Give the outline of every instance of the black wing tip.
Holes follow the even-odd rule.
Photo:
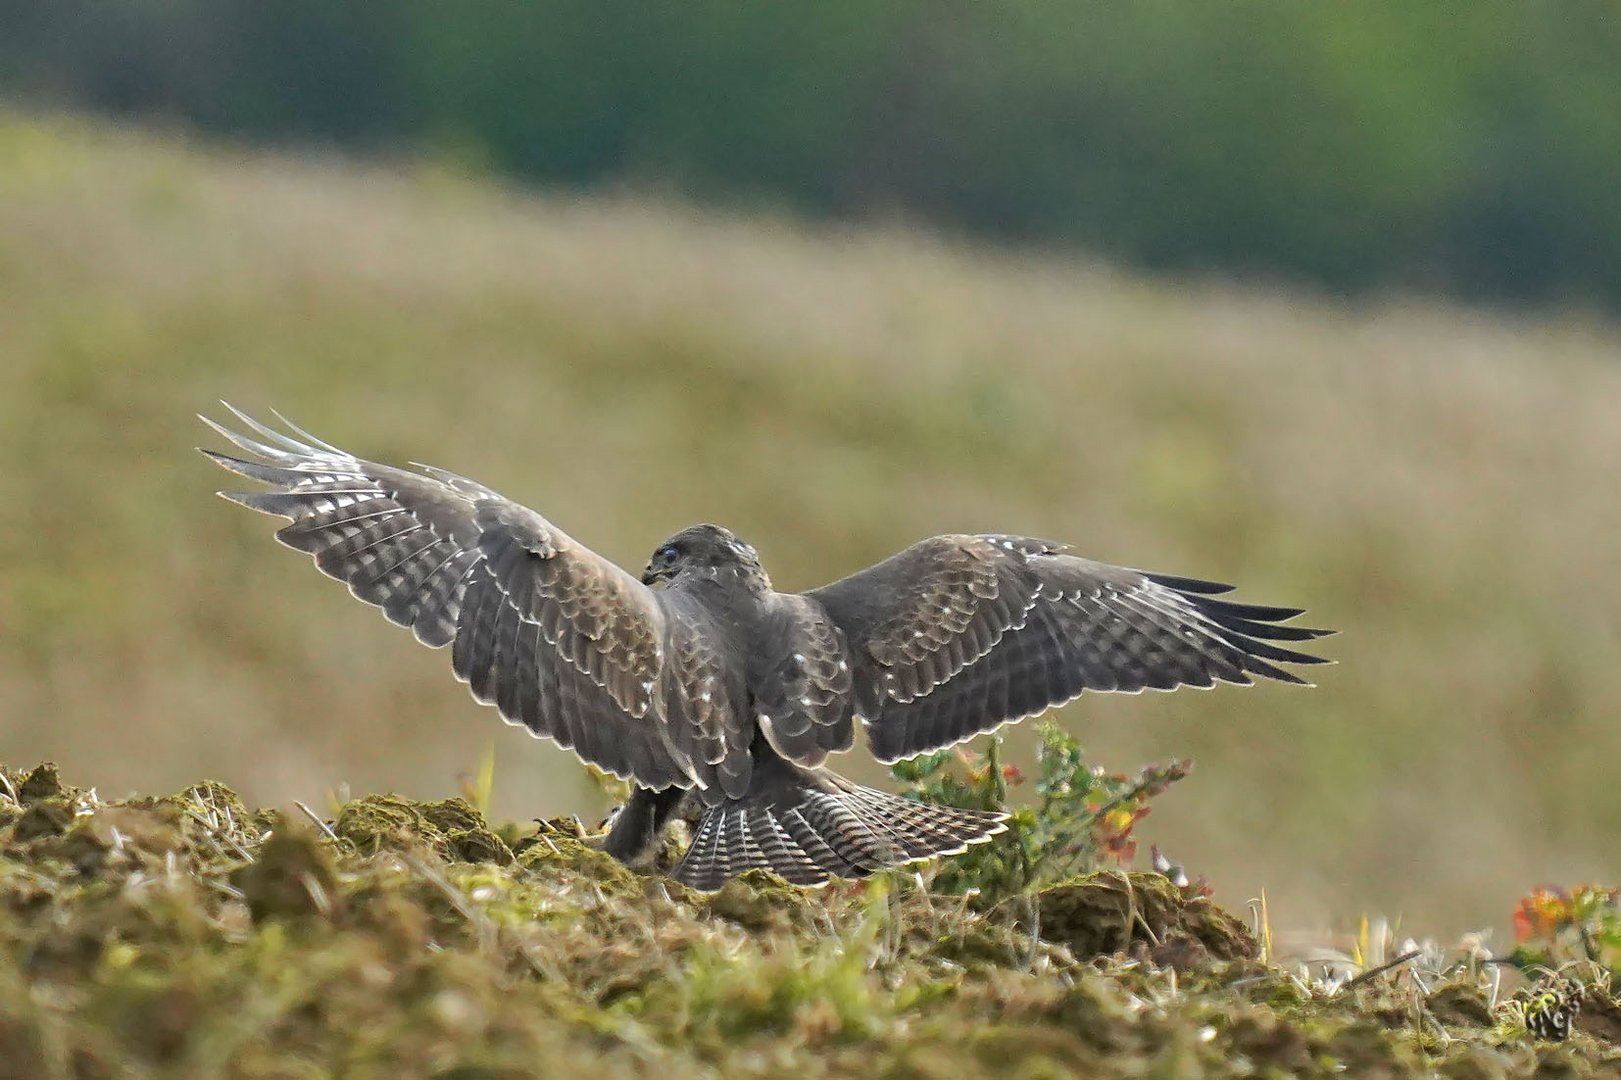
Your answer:
[[[1296,666],[1333,666],[1338,664],[1338,660],[1284,650],[1275,650],[1279,655],[1273,655],[1273,651],[1252,649],[1249,643],[1233,642],[1233,646],[1246,652],[1242,666],[1243,672],[1276,682],[1312,689],[1316,684],[1305,678],[1275,664],[1286,664]]]
[[[1219,628],[1218,636],[1245,656],[1239,667],[1247,674],[1286,684],[1309,687],[1315,684],[1275,664],[1299,666],[1335,664],[1334,660],[1281,647],[1271,642],[1300,642],[1320,640],[1338,634],[1335,629],[1283,625],[1305,613],[1306,609],[1242,603],[1216,598],[1218,594],[1231,591],[1231,587],[1199,579],[1145,572],[1149,581],[1180,593],[1187,604]]]
[[[1245,670],[1271,680],[1286,684],[1305,687],[1313,685],[1308,680],[1288,670],[1275,667],[1269,664],[1250,664]]]
[[[1270,631],[1265,636],[1276,635],[1273,640],[1313,640],[1336,635],[1340,631],[1330,628],[1298,627],[1282,625],[1306,613],[1306,608],[1250,604],[1215,598],[1217,594],[1233,591],[1233,587],[1197,579],[1145,572],[1144,576],[1150,581],[1178,592],[1202,614],[1224,625],[1235,622],[1246,625],[1228,627],[1250,635],[1261,636],[1260,630]]]
[[[1143,575],[1151,581],[1183,593],[1205,596],[1212,596],[1228,593],[1236,590],[1234,585],[1189,577],[1143,571]]]
[[[1249,635],[1238,633],[1232,633],[1223,637],[1230,645],[1244,653],[1251,661],[1278,663],[1294,665],[1321,665],[1329,662],[1326,658],[1279,647]],[[1270,671],[1260,673],[1275,677]],[[1247,666],[1251,671],[1256,668]]]
[[[1305,608],[1276,606],[1237,602],[1194,595],[1187,597],[1198,609],[1212,616],[1243,619],[1273,623],[1284,623],[1305,613]]]

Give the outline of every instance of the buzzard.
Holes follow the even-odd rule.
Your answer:
[[[454,674],[505,718],[632,783],[632,793],[603,841],[606,849],[627,862],[645,855],[684,799],[700,813],[692,843],[672,875],[695,889],[712,890],[750,868],[767,868],[794,884],[815,885],[962,850],[1003,830],[1003,815],[926,805],[852,783],[824,766],[828,755],[851,749],[859,725],[876,759],[889,763],[956,744],[1071,700],[1083,693],[1252,683],[1252,676],[1302,684],[1283,666],[1324,662],[1276,643],[1314,639],[1329,632],[1283,625],[1301,611],[1218,600],[1230,586],[1113,566],[1070,555],[1060,543],[1013,535],[943,535],[924,540],[845,579],[801,593],[775,592],[754,548],[717,524],[692,525],[660,544],[638,577],[593,552],[535,512],[467,478],[430,466],[401,469],[366,461],[319,440],[281,418],[280,432],[226,405],[252,436],[201,418],[253,460],[202,451],[232,473],[271,485],[269,490],[220,494],[249,508],[291,520],[275,535],[431,648],[449,647]]]

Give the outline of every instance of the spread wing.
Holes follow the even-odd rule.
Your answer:
[[[707,675],[701,664],[666,665],[669,643],[698,636],[636,578],[572,539],[538,514],[468,479],[429,466],[413,472],[361,460],[286,424],[299,438],[268,428],[227,405],[263,442],[201,419],[257,461],[206,451],[207,456],[234,473],[270,484],[271,490],[220,493],[227,499],[292,521],[275,534],[284,544],[310,554],[321,572],[348,584],[350,591],[433,648],[451,645],[454,672],[481,702],[496,704],[504,718],[575,751],[583,760],[651,788],[702,786],[715,771],[706,762],[694,768],[691,748],[719,761],[726,756],[709,745],[726,734],[708,717],[686,717],[686,681]]]
[[[1332,632],[1282,625],[1300,610],[1240,604],[1216,598],[1230,586],[1112,566],[1063,553],[1061,544],[1012,536],[941,536],[920,542],[873,567],[804,595],[820,603],[847,637],[854,671],[855,702],[876,758],[887,763],[951,745],[1072,700],[1086,690],[1132,692],[1185,686],[1210,687],[1217,681],[1248,685],[1255,676],[1303,685],[1303,679],[1277,665],[1326,662],[1273,643],[1318,638]]]

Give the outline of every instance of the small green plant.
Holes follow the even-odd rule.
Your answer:
[[[1103,866],[1130,867],[1137,850],[1132,829],[1150,810],[1149,802],[1192,771],[1191,759],[1147,765],[1135,776],[1110,772],[1089,763],[1079,742],[1053,721],[1040,724],[1034,804],[1015,808],[1009,805],[1009,788],[1027,782],[1019,768],[1001,763],[999,739],[990,737],[981,753],[961,747],[894,764],[892,772],[914,799],[942,805],[1009,812],[1008,835],[991,844],[977,846],[942,865],[932,885],[939,892],[975,894],[991,904]],[[1186,888],[1195,893],[1207,892],[1201,880]]]
[[[1555,973],[1549,973],[1535,983],[1520,990],[1497,1010],[1499,1029],[1503,1034],[1514,1035],[1523,1031],[1524,1035],[1545,1041],[1564,1041],[1570,1036],[1586,990],[1583,984]]]

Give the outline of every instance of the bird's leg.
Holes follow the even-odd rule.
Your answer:
[[[645,860],[654,850],[658,837],[687,794],[684,789],[673,787],[658,791],[638,786],[633,789],[630,796],[614,818],[610,829],[603,842],[603,849],[626,864],[634,864]]]

